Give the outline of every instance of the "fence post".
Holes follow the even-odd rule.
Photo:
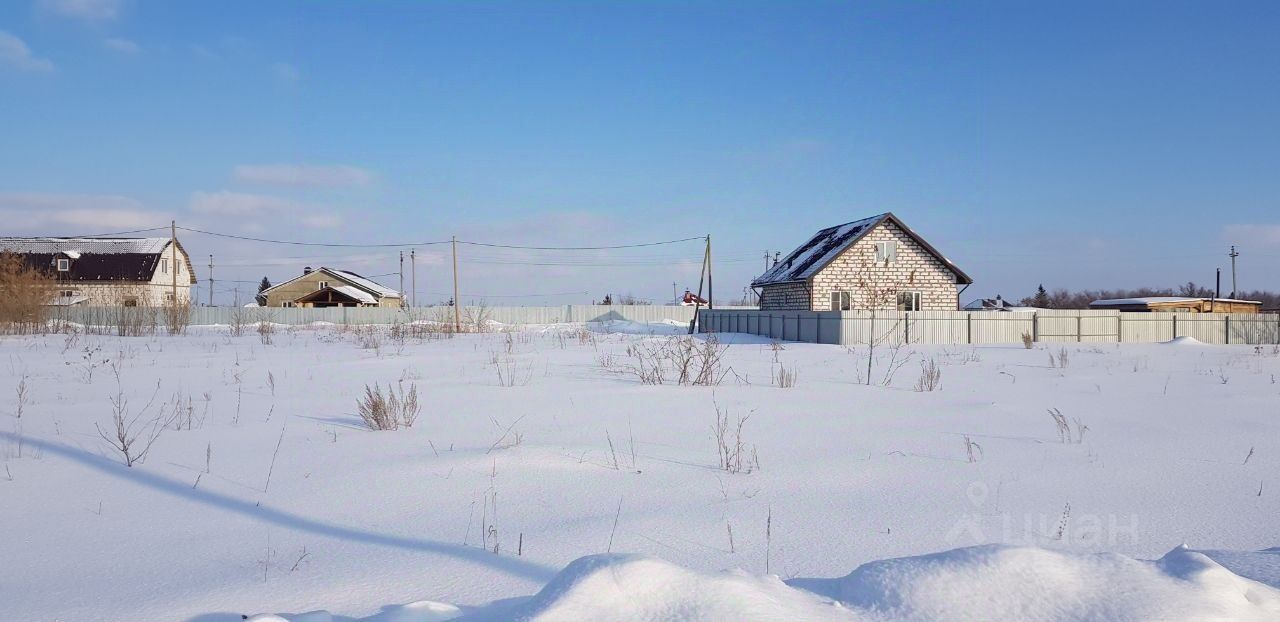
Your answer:
[[[966,343],[971,344],[973,343],[972,338],[972,312],[966,312]]]
[[[909,329],[910,325],[910,317],[909,312],[904,311],[903,314],[904,336],[904,344],[910,344],[910,333]]]
[[[1228,345],[1231,343],[1230,340],[1231,337],[1230,332],[1230,315],[1226,314],[1224,317],[1224,343]]]
[[[1172,315],[1172,338],[1175,339],[1178,337],[1177,324],[1177,317],[1176,312]]]
[[[1040,342],[1038,324],[1038,312],[1033,312],[1032,319],[1032,342]]]
[[[1082,342],[1082,317],[1079,311],[1077,311],[1077,343]]]

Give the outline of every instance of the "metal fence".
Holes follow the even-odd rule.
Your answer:
[[[453,307],[437,306],[406,309],[341,307],[327,308],[190,307],[187,322],[191,326],[224,325],[265,321],[286,325],[306,325],[319,322],[343,325],[379,325],[417,321],[454,322]],[[687,323],[693,319],[694,308],[681,306],[636,305],[567,305],[543,307],[463,307],[459,309],[462,322],[469,324],[485,321],[511,325],[546,324],[619,320],[650,323],[668,321]],[[166,326],[166,310],[162,308],[120,307],[59,307],[50,310],[52,319],[89,326],[109,327],[141,324]]]
[[[848,345],[874,343],[951,344],[997,344],[1020,343],[1026,335],[1036,342],[1117,343],[1154,343],[1184,336],[1213,344],[1280,344],[1280,315],[1195,313],[1125,313],[1109,310],[1047,310],[1024,313],[943,311],[902,312],[892,311],[779,311],[728,309],[701,310],[699,325],[702,332],[734,332],[760,335],[779,340]]]

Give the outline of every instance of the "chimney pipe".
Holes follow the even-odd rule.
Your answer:
[[[312,268],[309,266],[305,266],[304,269],[303,273],[304,275],[308,274],[312,272]]]

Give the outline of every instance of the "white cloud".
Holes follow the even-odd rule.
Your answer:
[[[6,66],[23,71],[50,71],[54,69],[54,64],[50,60],[34,56],[31,50],[23,40],[12,34],[4,31],[0,31],[0,66]]]
[[[324,207],[285,198],[256,194],[221,191],[217,192],[193,192],[189,208],[196,213],[226,216],[249,217],[284,216],[308,228],[335,228],[342,224],[342,217]],[[241,220],[238,224],[242,227],[262,227],[261,223]]]
[[[235,167],[233,173],[235,178],[240,181],[288,186],[332,187],[362,185],[368,184],[372,177],[369,171],[357,167],[342,165],[324,166],[275,164],[273,165],[243,165]]]
[[[301,79],[301,75],[298,69],[289,63],[282,62],[278,62],[271,65],[271,70],[280,79],[290,82],[296,82]]]
[[[283,198],[252,194],[221,191],[212,193],[200,192],[193,193],[190,204],[191,210],[200,213],[226,215],[253,215],[265,213],[293,211],[304,208],[303,204]]]
[[[123,7],[123,0],[39,0],[38,5],[41,10],[58,16],[90,22],[96,22],[114,20],[119,16]]]
[[[1223,227],[1222,237],[1226,242],[1236,244],[1254,244],[1267,247],[1280,246],[1280,224],[1236,224]]]
[[[118,52],[131,55],[136,54],[140,51],[140,46],[136,43],[127,39],[117,38],[108,38],[104,40],[104,46],[109,49]]]
[[[310,214],[302,216],[299,220],[306,226],[312,228],[336,228],[342,225],[342,219],[340,215],[329,213],[318,213],[316,214]]]
[[[42,229],[62,235],[79,235],[164,226],[170,219],[168,215],[147,210],[141,202],[128,197],[113,195],[89,195],[26,193],[0,194],[0,218],[11,226],[19,222],[18,228],[28,230]],[[75,227],[67,232],[66,227]]]

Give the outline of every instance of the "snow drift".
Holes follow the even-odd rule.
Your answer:
[[[741,571],[702,574],[652,557],[614,554],[583,557],[568,565],[536,595],[467,612],[436,603],[419,603],[365,619],[369,622],[396,620],[402,622],[526,620],[544,622],[583,620],[608,621],[733,620],[929,621],[1018,620],[1023,622],[1177,620],[1250,622],[1280,619],[1280,589],[1235,574],[1204,554],[1180,546],[1156,561],[1143,561],[1115,554],[1073,554],[1032,547],[985,545],[920,556],[867,563],[843,578],[781,580],[775,576],[754,576]],[[255,620],[289,620],[293,622],[327,622],[331,618],[321,611],[295,616],[261,616]]]

